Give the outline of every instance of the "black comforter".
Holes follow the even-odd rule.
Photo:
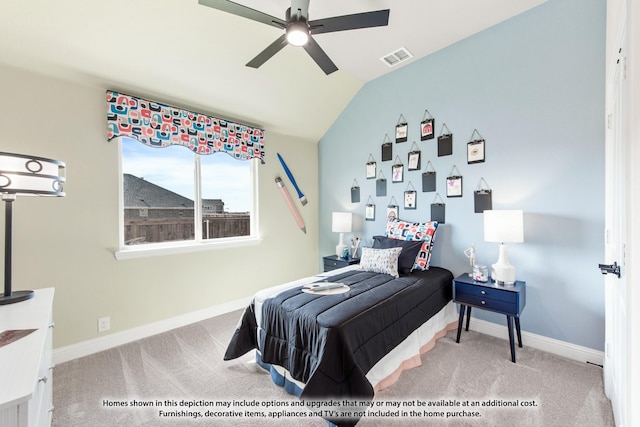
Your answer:
[[[302,292],[300,287],[292,288],[264,301],[262,308],[262,324],[258,334],[253,302],[247,307],[226,351],[225,360],[234,359],[255,348],[259,349],[263,362],[282,366],[290,372],[294,379],[307,383],[300,398],[313,400],[338,399],[354,399],[370,401],[373,397],[373,387],[364,376],[378,361],[416,329],[438,312],[452,299],[452,273],[442,268],[432,267],[427,271],[415,271],[409,275],[397,278],[384,274],[352,270],[328,278],[328,282],[340,282],[350,286],[350,291],[341,294],[321,296]],[[337,420],[340,425],[355,424]]]

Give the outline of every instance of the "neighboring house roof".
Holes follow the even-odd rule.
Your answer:
[[[194,208],[194,202],[187,198],[143,179],[130,174],[123,174],[124,208]]]

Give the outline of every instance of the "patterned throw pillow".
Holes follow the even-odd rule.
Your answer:
[[[398,269],[398,257],[402,249],[401,247],[385,249],[376,249],[364,247],[363,246],[359,266],[359,270],[378,273],[388,274],[396,278],[399,278]]]
[[[423,241],[422,245],[416,257],[413,267],[414,270],[428,270],[432,251],[435,239],[435,235],[438,223],[434,221],[423,223],[413,223],[397,219],[393,219],[388,221],[386,229],[386,236],[395,239],[413,241]]]
[[[401,274],[410,274],[413,269],[418,254],[422,247],[422,241],[409,241],[389,238],[385,236],[373,236],[373,243],[372,248],[377,249],[384,249],[398,247],[402,247],[403,249],[398,258],[398,272]]]

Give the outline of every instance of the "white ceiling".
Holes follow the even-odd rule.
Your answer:
[[[547,0],[311,0],[309,10],[310,20],[389,8],[389,26],[315,35],[315,39],[340,69],[327,77],[302,48],[287,46],[258,69],[245,67],[246,63],[282,34],[280,29],[199,5],[197,0],[0,0],[0,63],[74,81],[83,85],[92,85],[136,95],[261,127],[271,131],[295,136],[305,141],[317,142],[363,84],[397,68],[390,68],[379,59],[403,46],[415,56],[400,67],[542,3]],[[237,2],[282,19],[290,0],[237,0]]]

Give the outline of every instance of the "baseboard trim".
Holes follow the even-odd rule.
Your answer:
[[[114,333],[97,338],[88,340],[75,344],[54,349],[52,355],[54,363],[58,364],[106,350],[134,341],[204,320],[227,313],[246,307],[251,300],[251,297],[244,298],[213,306],[204,309],[123,331]]]
[[[528,332],[522,331],[522,337],[523,345],[581,362],[590,363],[602,366],[604,362],[604,352],[577,345]],[[473,318],[470,324],[470,329],[482,333],[495,337],[508,340],[508,333],[506,325],[501,325],[479,319]]]
[[[251,297],[243,298],[153,323],[59,348],[53,350],[53,362],[58,364],[106,350],[141,339],[237,310],[245,307],[249,304]],[[524,345],[577,361],[603,365],[604,359],[604,352],[523,331],[522,336]],[[474,318],[470,325],[471,330],[506,340],[507,336],[506,326]]]

